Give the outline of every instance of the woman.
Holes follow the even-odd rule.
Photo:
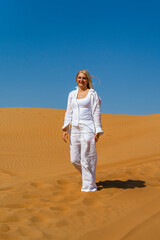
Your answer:
[[[104,134],[103,133],[101,122],[101,114],[100,107],[101,103],[100,99],[97,94],[94,90],[92,86],[92,82],[90,74],[87,70],[81,70],[77,73],[76,78],[77,85],[76,90],[70,91],[68,98],[67,111],[66,109],[64,124],[62,128],[63,132],[63,139],[66,143],[66,138],[68,139],[70,133],[70,157],[72,163],[75,167],[82,175],[82,186],[81,191],[87,192],[92,191],[96,191],[97,187],[95,181],[95,173],[97,160],[96,145],[100,135]]]

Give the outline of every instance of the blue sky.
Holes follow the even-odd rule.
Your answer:
[[[67,100],[68,94],[76,86],[75,77],[77,72],[81,69],[88,69],[92,76],[96,76],[100,81],[93,78],[94,87],[102,99],[102,112],[113,114],[131,114],[135,115],[160,113],[160,18],[159,13],[160,5],[159,1],[115,1],[95,1],[83,0],[79,1],[23,0],[0,0],[0,108],[13,107],[27,107],[56,108],[65,109]]]

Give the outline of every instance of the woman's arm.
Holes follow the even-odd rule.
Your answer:
[[[72,112],[73,112],[71,104],[71,92],[68,97],[67,108],[65,115],[64,124],[62,128],[63,132],[63,139],[66,143],[67,142],[66,139],[66,138],[69,139],[69,125],[72,119]]]
[[[72,99],[71,92],[68,97],[67,105],[67,109],[65,114],[64,123],[63,127],[62,128],[63,131],[68,131],[68,127],[71,122],[72,118],[72,114],[73,112],[71,102]]]
[[[96,92],[96,95],[94,99],[95,103],[93,104],[95,104],[95,108],[93,114],[93,118],[96,130],[97,139],[100,135],[104,134],[103,133],[101,119],[101,108],[100,110],[101,105],[101,101]]]

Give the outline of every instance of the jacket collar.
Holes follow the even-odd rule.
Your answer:
[[[90,88],[89,90],[90,92],[94,92],[96,91],[92,88]],[[79,87],[78,86],[75,87],[77,91],[78,93]]]

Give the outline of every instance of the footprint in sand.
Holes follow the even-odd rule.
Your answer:
[[[12,171],[8,171],[1,169],[0,170],[0,175],[8,177],[15,177],[16,175],[17,174],[10,172]]]
[[[97,203],[96,199],[90,198],[84,198],[83,201],[84,204],[88,206],[93,206],[97,205]]]
[[[50,210],[57,212],[63,212],[69,209],[66,207],[58,206],[60,207],[56,206],[58,207],[50,207]]]
[[[57,180],[57,183],[61,186],[65,186],[66,188],[66,186],[71,184],[72,182],[66,179],[60,179],[62,180]]]
[[[39,230],[32,226],[28,226],[26,225],[23,227],[19,227],[17,230],[18,233],[20,233],[18,234],[22,236],[22,238],[19,239],[23,239],[23,237],[23,236],[27,237],[25,239],[31,240],[38,239],[44,239],[44,237],[42,231]]]
[[[16,209],[24,208],[28,208],[32,207],[32,205],[26,204],[8,204],[10,205],[6,205],[2,206],[5,208]]]
[[[85,216],[85,212],[81,210],[78,211],[74,213],[76,214],[73,215],[80,217],[81,217]]]
[[[42,182],[36,181],[38,182],[32,182],[29,184],[33,187],[37,187],[38,188],[46,186],[46,184]]]
[[[67,185],[72,181],[70,181],[66,179],[59,179],[61,180],[57,180],[57,183],[61,185]]]
[[[5,188],[0,188],[0,191],[6,191],[13,190],[15,188],[13,187],[7,187]]]
[[[79,200],[79,196],[77,195],[71,194],[66,196],[65,196],[63,200],[65,203],[71,203],[76,201]]]
[[[36,224],[39,223],[43,223],[48,221],[48,218],[44,217],[46,216],[36,215],[38,216],[34,216],[31,218],[30,219],[31,222]]]
[[[64,191],[62,190],[60,190],[56,191],[56,190],[51,194],[56,197],[57,195],[57,197],[62,196],[64,195]]]
[[[63,189],[64,191],[73,190],[73,189],[76,190],[77,188],[77,183],[74,182],[70,180],[66,179],[59,179],[61,180],[57,180],[56,188],[59,189]]]
[[[67,227],[69,224],[67,220],[65,219],[62,220],[56,223],[56,227]]]
[[[28,192],[25,192],[25,194],[24,192],[22,196],[23,198],[24,199],[27,200],[25,199],[30,199],[34,198],[34,196]]]
[[[46,198],[41,198],[40,201],[45,203],[49,203],[50,201],[50,199]]]
[[[0,232],[6,232],[10,231],[10,227],[6,224],[2,223],[1,225],[0,223]]]
[[[11,222],[20,222],[22,219],[20,217],[13,213],[14,214],[9,214],[2,219],[0,220],[3,221],[4,223]]]

